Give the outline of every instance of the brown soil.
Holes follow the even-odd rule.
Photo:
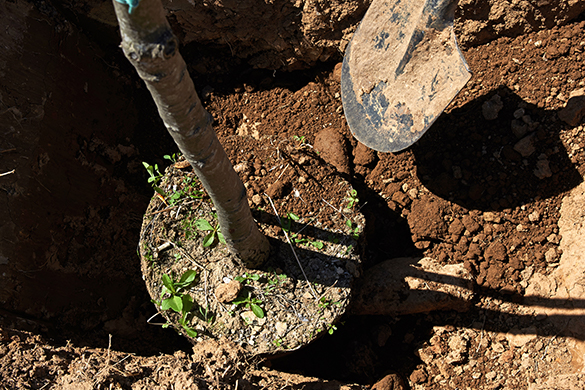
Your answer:
[[[160,156],[174,152],[145,92],[114,45],[99,51],[73,25],[63,21],[46,3],[37,9],[23,2],[6,8],[7,30],[18,39],[0,38],[11,49],[0,94],[0,174],[15,169],[15,173],[0,177],[3,222],[0,258],[1,287],[0,380],[6,389],[38,388],[364,388],[378,382],[377,388],[451,389],[583,389],[584,352],[583,313],[584,296],[560,290],[573,271],[581,276],[582,268],[562,266],[566,252],[583,257],[567,244],[571,232],[582,232],[582,213],[560,226],[563,200],[582,210],[583,198],[567,198],[585,176],[585,135],[582,122],[570,127],[558,117],[571,92],[585,86],[584,21],[495,41],[464,51],[474,77],[418,144],[401,153],[376,153],[358,144],[349,134],[339,95],[339,59],[307,72],[287,73],[247,69],[236,62],[191,46],[184,51],[200,94],[215,119],[216,130],[234,164],[247,163],[241,174],[253,206],[271,212],[261,195],[267,191],[279,199],[277,210],[307,217],[322,204],[323,190],[305,186],[299,146],[312,153],[308,163],[325,177],[341,177],[357,189],[358,205],[366,220],[362,251],[364,270],[392,258],[429,256],[442,264],[463,263],[476,280],[476,298],[467,312],[446,311],[404,316],[346,316],[333,333],[290,355],[268,361],[250,360],[242,347],[231,343],[206,342],[192,346],[175,332],[146,324],[155,311],[144,285],[136,252],[142,218],[152,194],[141,161],[165,165]],[[281,154],[282,178],[275,180],[271,159],[278,150]],[[19,19],[17,7],[31,8],[30,17]]]

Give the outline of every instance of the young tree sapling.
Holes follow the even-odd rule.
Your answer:
[[[258,268],[268,256],[270,249],[268,241],[258,229],[249,208],[245,187],[233,168],[212,127],[212,118],[202,105],[183,59],[178,50],[178,41],[172,32],[160,0],[115,0],[114,5],[121,32],[122,41],[121,46],[125,55],[135,68],[151,93],[166,128],[185,157],[190,163],[215,205],[221,230],[231,252],[237,255],[248,268]]]

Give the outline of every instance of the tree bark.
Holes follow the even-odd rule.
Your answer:
[[[160,0],[142,0],[130,15],[127,6],[114,1],[114,6],[119,23],[122,40],[121,46],[125,55],[133,65],[151,93],[163,122],[181,151],[192,166],[216,207],[220,227],[230,251],[238,256],[248,268],[257,268],[264,262],[270,251],[268,241],[260,232],[251,215],[244,185],[232,166],[212,127],[212,118],[202,105],[183,59],[178,50],[178,41],[172,32]]]

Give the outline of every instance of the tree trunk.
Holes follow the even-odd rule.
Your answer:
[[[233,168],[212,127],[212,117],[203,107],[198,97],[184,61],[178,50],[178,41],[172,32],[160,0],[141,0],[138,6],[129,15],[128,6],[113,1],[120,28],[122,39],[121,46],[125,55],[133,65],[151,93],[167,129],[192,167],[210,196],[216,208],[221,230],[231,252],[235,254],[250,268],[255,268],[261,265],[268,256],[269,246],[267,239],[260,233],[254,221],[249,208],[245,187]]]

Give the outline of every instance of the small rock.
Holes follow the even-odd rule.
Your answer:
[[[422,348],[417,351],[418,356],[424,363],[428,365],[429,364],[433,361],[435,357],[431,347],[426,347],[428,348]]]
[[[285,189],[285,184],[281,181],[279,180],[270,185],[266,192],[266,194],[270,197],[274,199],[278,199],[283,197],[285,193],[286,187]]]
[[[534,133],[523,138],[514,145],[514,150],[521,154],[523,158],[524,157],[527,157],[533,154],[536,150],[535,146],[534,145]]]
[[[496,94],[489,100],[483,103],[482,108],[482,114],[486,120],[493,120],[497,119],[499,113],[503,107],[503,104],[500,96]]]
[[[500,357],[499,360],[500,363],[508,363],[513,361],[514,359],[514,352],[513,350],[510,350],[503,352]]]
[[[341,81],[342,67],[342,63],[340,62],[336,64],[332,73],[332,79],[338,83],[342,82]]]
[[[528,230],[524,225],[520,224],[519,223],[516,227],[516,230],[519,232],[527,232]]]
[[[232,301],[237,297],[240,292],[242,288],[242,284],[239,281],[233,280],[228,283],[221,284],[216,288],[215,293],[217,300],[222,303],[227,303]]]
[[[459,219],[455,218],[450,225],[448,229],[448,232],[453,235],[460,235],[464,232],[465,228],[463,224]]]
[[[354,164],[359,165],[366,166],[374,162],[376,158],[376,154],[374,150],[369,148],[360,142],[359,141],[357,146],[354,150]]]
[[[491,349],[496,353],[503,353],[505,350],[505,348],[501,343],[497,342],[493,344],[492,343]]]
[[[514,135],[519,139],[520,139],[525,136],[528,130],[528,125],[516,119],[511,121],[511,129]]]
[[[470,233],[474,233],[478,231],[480,229],[480,225],[475,221],[471,215],[466,215],[462,218],[462,222],[465,227]]]
[[[525,110],[524,108],[520,108],[515,111],[514,111],[513,115],[515,119],[520,119],[525,114]]]
[[[501,217],[497,214],[493,212],[484,212],[483,214],[483,218],[485,222],[501,223]]]
[[[507,256],[507,252],[506,248],[502,243],[498,241],[493,241],[487,248],[485,252],[485,257],[487,260],[504,261]]]
[[[386,376],[380,380],[372,386],[371,390],[407,390],[404,382],[400,375],[394,373]]]
[[[537,337],[537,330],[535,326],[530,327],[521,329],[522,330],[512,329],[509,334],[508,332],[505,336],[509,344],[514,347],[521,347]]]
[[[538,160],[536,165],[536,169],[533,170],[533,174],[540,179],[542,179],[547,178],[552,176],[552,172],[549,165],[549,161],[546,159],[540,159],[542,160]]]
[[[546,237],[548,242],[559,245],[558,244],[560,243],[560,238],[557,234],[553,233]]]
[[[251,199],[253,204],[257,206],[261,205],[263,200],[262,201],[262,197],[258,194],[254,194]]]
[[[468,340],[466,335],[460,336],[462,335],[456,335],[452,337],[451,337],[448,344],[451,350],[456,350],[462,352],[467,352],[468,348]]]
[[[345,138],[333,128],[329,127],[322,130],[316,135],[314,146],[316,150],[320,152],[320,156],[328,163],[332,165],[341,173],[350,174],[349,160],[347,151]]]
[[[528,219],[532,222],[537,222],[540,220],[541,216],[539,211],[537,210],[534,211],[528,215]]]
[[[424,369],[417,369],[412,372],[409,378],[411,382],[415,384],[419,384],[427,381],[428,377]]]
[[[249,162],[242,162],[238,164],[237,164],[233,167],[236,172],[239,173],[249,173],[251,169],[250,164]]]
[[[284,336],[286,333],[288,327],[286,323],[282,322],[276,322],[275,324],[276,332],[280,337]]]
[[[557,252],[555,248],[550,248],[545,254],[545,259],[547,263],[554,263],[558,261],[558,256]]]
[[[248,324],[254,324],[258,326],[262,326],[266,321],[266,318],[258,318],[250,309],[249,311],[245,311],[240,314],[241,318]],[[257,330],[259,329],[254,329]]]
[[[558,112],[559,118],[571,126],[577,126],[581,121],[585,115],[585,89],[581,89],[571,92],[571,93],[565,107]]]

